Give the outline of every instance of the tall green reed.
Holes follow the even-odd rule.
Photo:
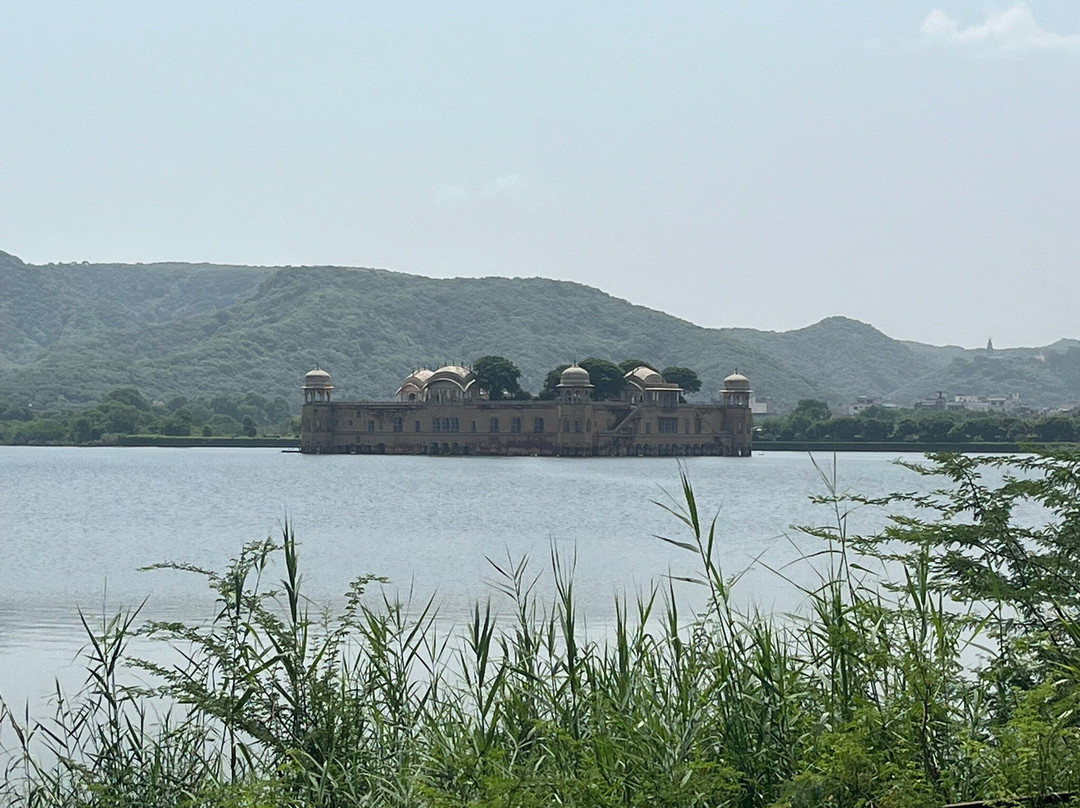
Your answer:
[[[249,543],[222,573],[173,562],[158,567],[201,576],[216,596],[215,614],[205,625],[157,621],[136,634],[166,642],[181,655],[173,663],[134,661],[154,687],[124,686],[120,673],[137,612],[92,626],[88,621],[87,687],[74,699],[58,691],[53,719],[38,721],[3,708],[10,743],[2,797],[15,805],[131,805],[718,806],[929,806],[955,799],[1037,793],[1072,787],[1080,772],[1075,715],[1080,634],[1067,602],[1058,606],[1055,663],[1034,687],[1010,690],[1011,713],[1002,714],[991,671],[1003,638],[992,633],[994,615],[942,585],[942,561],[928,535],[902,545],[902,530],[935,531],[935,522],[895,512],[885,533],[866,537],[849,534],[851,509],[884,504],[848,495],[837,486],[835,467],[820,470],[831,524],[801,528],[822,543],[802,561],[817,570],[818,582],[802,588],[804,607],[793,616],[765,615],[735,599],[738,577],[725,575],[716,518],[704,518],[684,468],[676,495],[663,505],[685,532],[660,538],[692,559],[697,572],[666,578],[632,600],[615,598],[613,623],[599,639],[586,634],[574,587],[573,560],[553,551],[548,563],[555,594],[541,599],[528,559],[492,562],[501,607],[479,602],[461,632],[449,633],[430,600],[413,605],[364,592],[380,579],[366,575],[354,581],[338,614],[314,609],[303,593],[298,544],[288,523],[278,541]],[[707,605],[694,615],[681,609],[683,586],[705,588]],[[1039,610],[1049,621],[1055,601],[1043,599]],[[989,660],[972,659],[972,648],[981,643]]]

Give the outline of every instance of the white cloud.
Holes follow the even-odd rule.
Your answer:
[[[513,174],[505,175],[498,178],[488,185],[484,192],[485,198],[492,198],[506,193],[522,185],[522,177],[518,174]]]
[[[921,30],[924,42],[931,45],[972,48],[990,54],[1020,53],[1051,50],[1072,50],[1080,52],[1080,35],[1062,35],[1048,31],[1039,26],[1030,7],[1025,2],[1016,2],[1008,9],[998,13],[990,13],[984,22],[964,28],[946,13],[937,8],[931,11],[922,22]]]

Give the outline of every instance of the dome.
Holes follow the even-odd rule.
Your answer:
[[[452,374],[461,377],[466,377],[471,374],[471,370],[460,365],[446,365],[437,369],[434,373],[439,374]]]
[[[458,365],[447,365],[439,368],[427,376],[425,383],[430,386],[438,382],[449,382],[461,388],[463,391],[469,388],[475,381],[475,376],[471,370],[465,367]]]
[[[646,366],[642,365],[635,368],[624,376],[628,381],[635,381],[644,387],[656,386],[665,384],[662,376],[655,370]]]
[[[411,374],[402,382],[400,390],[406,387],[410,387],[418,389],[422,389],[434,373],[433,371],[425,368],[416,371]]]
[[[394,395],[401,401],[414,401],[421,396],[427,382],[433,375],[433,371],[426,368],[422,368],[417,370],[408,376],[402,383]]]
[[[725,378],[722,385],[722,390],[727,391],[739,391],[741,392],[750,390],[750,384],[747,377],[736,372]]]
[[[330,374],[322,369],[317,368],[310,371],[305,375],[304,384],[304,388],[328,388],[332,387]]]
[[[590,386],[590,377],[588,372],[583,368],[575,364],[567,368],[561,373],[559,387],[575,387]]]

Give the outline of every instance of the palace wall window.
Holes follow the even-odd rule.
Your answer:
[[[497,433],[500,431],[499,420],[497,417],[490,417],[488,431],[491,433]]]
[[[534,417],[533,422],[533,433],[544,433],[544,419],[541,417]]]
[[[510,433],[521,433],[521,417],[512,417],[511,422]]]

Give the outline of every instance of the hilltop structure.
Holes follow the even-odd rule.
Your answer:
[[[606,456],[749,456],[751,452],[752,417],[750,384],[746,377],[735,372],[724,380],[718,403],[704,405],[685,403],[680,386],[668,383],[654,370],[641,365],[625,375],[626,385],[621,400],[596,400],[587,370],[574,364],[562,372],[555,400],[491,401],[470,369],[452,364],[435,370],[421,369],[409,375],[398,388],[393,402],[332,402],[331,374],[317,368],[304,377],[300,451],[307,453],[477,455]]]

